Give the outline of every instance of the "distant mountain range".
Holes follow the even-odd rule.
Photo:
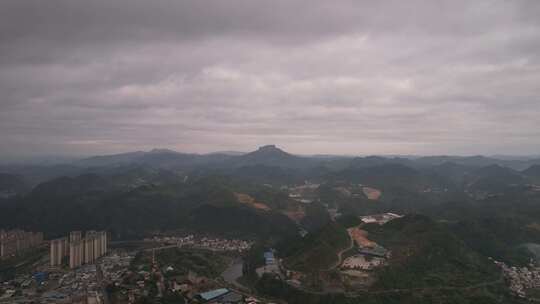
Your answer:
[[[112,155],[100,156],[95,156],[77,161],[73,164],[77,166],[94,167],[131,164],[138,164],[149,165],[155,167],[172,167],[177,168],[186,167],[222,161],[232,156],[228,154],[218,154],[216,153],[203,155],[182,153],[166,149],[155,149],[148,152],[139,151]]]
[[[258,150],[249,153],[233,152],[218,152],[207,154],[187,154],[165,149],[155,149],[148,152],[139,151],[120,154],[92,157],[80,160],[72,164],[77,166],[92,167],[132,164],[142,164],[157,167],[163,167],[180,169],[200,166],[211,165],[218,167],[239,167],[255,165],[263,165],[294,168],[305,167],[315,164],[315,160],[307,157],[296,156],[288,153],[280,149],[273,145],[268,145],[259,148]]]
[[[109,166],[142,165],[159,168],[176,169],[191,169],[209,166],[219,168],[236,168],[245,166],[260,165],[302,169],[322,166],[334,169],[342,169],[348,167],[366,167],[391,163],[404,165],[415,168],[422,168],[441,165],[448,163],[471,167],[480,167],[492,165],[497,165],[522,171],[533,165],[540,165],[540,156],[508,156],[504,155],[486,156],[452,156],[448,155],[426,156],[379,156],[375,155],[358,157],[349,155],[295,155],[284,151],[274,145],[266,145],[253,152],[221,151],[204,154],[187,153],[179,152],[168,149],[155,149],[148,151],[139,151],[116,154],[95,156],[76,160],[71,159],[62,161],[58,160],[53,163],[46,161],[39,162],[15,163],[11,164],[6,160],[0,160],[0,172],[10,172],[9,168],[29,168],[33,170],[37,167],[45,167],[49,169],[53,167],[67,174],[71,167],[86,168]]]
[[[212,174],[231,175],[248,180],[269,184],[283,184],[298,183],[308,179],[318,181],[330,178],[335,179],[343,178],[376,185],[393,181],[406,185],[414,184],[412,188],[439,187],[445,188],[460,187],[464,185],[483,184],[479,189],[484,188],[488,185],[500,185],[500,177],[498,182],[481,182],[482,176],[477,176],[477,170],[484,167],[495,166],[501,169],[491,173],[524,178],[513,178],[509,183],[540,180],[539,168],[540,159],[521,158],[517,159],[499,159],[482,156],[429,156],[416,158],[371,156],[361,157],[335,156],[329,155],[303,156],[291,154],[280,149],[274,145],[267,145],[248,153],[229,151],[206,154],[183,153],[165,149],[157,149],[91,157],[62,164],[50,165],[8,165],[0,166],[0,173],[13,174],[23,178],[28,186],[34,186],[41,182],[62,176],[75,176],[88,173],[105,174],[124,174],[125,170],[141,169],[150,170],[165,170],[175,175],[191,177]],[[155,177],[146,176],[143,180],[155,180]],[[505,173],[503,168],[512,171]]]
[[[364,167],[392,163],[406,165],[412,167],[424,167],[441,165],[445,163],[453,163],[459,165],[474,167],[497,165],[518,170],[523,170],[535,164],[540,164],[540,158],[515,158],[505,157],[500,159],[486,156],[438,156],[412,157],[392,157],[372,156],[360,157],[329,155],[300,156],[288,153],[273,145],[265,145],[255,151],[247,153],[232,151],[217,152],[206,154],[199,154],[183,153],[165,149],[155,149],[147,152],[141,151],[110,155],[96,156],[76,161],[72,165],[89,167],[128,164],[143,164],[158,167],[181,168],[211,165],[222,167],[238,167],[256,165],[262,165],[292,168],[306,168],[324,165],[341,165],[345,162],[347,166]]]

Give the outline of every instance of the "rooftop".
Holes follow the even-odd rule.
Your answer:
[[[204,300],[209,301],[216,298],[226,294],[230,291],[229,290],[225,288],[219,288],[221,289],[217,289],[206,292],[199,294],[200,297]]]

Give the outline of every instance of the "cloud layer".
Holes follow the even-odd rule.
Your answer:
[[[108,0],[72,1],[5,0],[0,2],[0,155],[49,154],[96,154],[163,147],[192,152],[223,150],[251,150],[262,144],[275,143],[295,153],[384,154],[539,154],[540,145],[540,3],[534,0],[512,1],[313,1]]]

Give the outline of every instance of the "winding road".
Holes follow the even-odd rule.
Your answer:
[[[332,270],[340,266],[342,263],[343,258],[342,257],[345,252],[351,250],[354,246],[354,241],[350,235],[348,233],[350,243],[349,246],[339,251],[337,255],[338,255],[338,260],[327,269],[328,270]]]

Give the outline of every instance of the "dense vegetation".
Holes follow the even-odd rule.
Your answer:
[[[346,230],[340,225],[336,223],[329,223],[318,231],[310,234],[304,238],[298,238],[284,242],[279,248],[279,253],[285,258],[284,263],[287,268],[295,270],[304,271],[326,270],[336,263],[338,259],[337,253],[350,245],[350,240]]]
[[[202,232],[227,232],[233,235],[240,235],[248,237],[266,237],[277,235],[295,233],[295,226],[286,216],[272,212],[260,212],[238,203],[233,193],[226,184],[220,183],[220,179],[201,179],[191,183],[164,184],[160,185],[151,184],[137,187],[133,189],[120,189],[112,185],[103,177],[92,174],[71,178],[65,177],[41,184],[34,189],[28,196],[4,204],[0,219],[4,227],[22,226],[25,228],[45,231],[49,236],[60,235],[74,229],[107,229],[117,238],[138,238],[148,231],[174,229],[195,229]]]
[[[538,224],[531,224],[515,218],[485,218],[483,219],[462,221],[458,223],[451,225],[451,229],[471,248],[484,255],[513,265],[527,265],[530,261],[531,255],[522,244],[531,243],[540,243],[540,232]]]
[[[387,266],[382,268],[378,274],[378,279],[373,288],[378,289],[399,289],[443,287],[464,287],[487,282],[500,280],[500,272],[494,264],[485,257],[472,250],[467,245],[444,226],[435,222],[427,217],[418,215],[410,215],[392,221],[382,226],[371,224],[363,227],[370,233],[370,238],[390,250],[392,255]]]

